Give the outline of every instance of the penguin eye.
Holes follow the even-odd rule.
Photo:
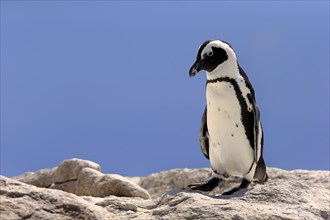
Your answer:
[[[209,56],[209,57],[213,55],[213,51],[209,51],[208,53],[207,51],[207,56]]]

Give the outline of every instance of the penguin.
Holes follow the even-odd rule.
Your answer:
[[[265,183],[268,179],[265,162],[263,158],[263,142],[264,142],[262,125],[260,119],[260,112],[256,104],[255,93],[251,83],[247,75],[241,67],[238,62],[235,52],[230,44],[222,40],[207,40],[199,47],[196,60],[189,71],[190,78],[194,76],[200,71],[205,70],[207,79],[206,84],[206,106],[202,117],[200,129],[200,146],[203,154],[210,162],[212,171],[212,175],[210,179],[204,182],[188,185],[193,190],[210,191],[217,187],[224,178],[230,176],[242,178],[241,184],[229,191],[222,194],[225,195],[230,195],[240,190],[248,187],[251,182],[256,182],[261,184]]]

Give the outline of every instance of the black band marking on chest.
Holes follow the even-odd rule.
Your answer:
[[[211,80],[207,80],[207,85],[211,83],[224,82],[230,83],[233,87],[235,91],[236,97],[238,100],[241,107],[241,120],[244,127],[245,133],[249,141],[251,147],[254,149],[254,112],[252,111],[249,112],[248,109],[247,102],[250,102],[253,106],[253,104],[250,100],[246,100],[244,98],[242,93],[236,80],[228,77],[222,77],[215,79]],[[249,99],[250,93],[249,94],[248,92],[247,97]]]

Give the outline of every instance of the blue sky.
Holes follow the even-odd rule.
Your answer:
[[[101,165],[103,172],[133,176],[145,175],[167,169],[209,167],[209,163],[202,154],[199,147],[199,126],[205,103],[205,73],[200,74],[194,78],[189,78],[188,71],[194,61],[199,45],[208,39],[222,39],[230,42],[235,49],[240,64],[247,73],[255,89],[265,133],[265,146],[264,157],[268,166],[286,169],[329,169],[329,1],[284,1],[258,2],[226,1],[222,2],[174,1],[151,2],[87,1],[1,1],[1,175],[13,176],[26,172],[57,166],[62,160],[74,157],[91,160]]]

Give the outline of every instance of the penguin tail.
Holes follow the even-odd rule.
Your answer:
[[[256,170],[254,176],[254,178],[258,183],[263,184],[269,179],[268,175],[266,171],[266,167],[263,157],[261,157],[258,162],[257,165]]]

